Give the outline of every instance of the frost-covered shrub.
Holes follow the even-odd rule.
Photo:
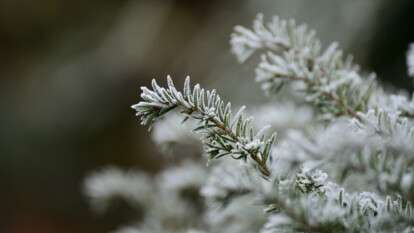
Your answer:
[[[191,85],[189,76],[185,81],[182,89],[175,86],[171,77],[167,77],[167,87],[160,87],[154,79],[150,88],[142,87],[141,101],[133,107],[142,124],[151,126],[153,139],[163,152],[176,157],[179,163],[152,178],[141,172],[125,172],[112,168],[91,175],[85,182],[85,191],[96,208],[103,210],[110,199],[115,196],[126,199],[132,205],[142,209],[145,217],[130,226],[120,228],[118,232],[137,232],[153,233],[172,232],[203,233],[227,233],[332,232],[414,232],[414,211],[411,204],[414,200],[414,99],[410,99],[406,93],[387,93],[379,85],[374,75],[366,75],[352,61],[352,56],[344,56],[336,42],[324,49],[313,30],[308,29],[306,25],[298,25],[292,20],[282,20],[276,16],[266,24],[262,15],[257,16],[252,29],[236,26],[231,38],[232,51],[241,63],[256,53],[260,54],[261,60],[256,69],[256,79],[267,95],[294,95],[296,98],[273,98],[280,100],[255,107],[252,111],[254,118],[248,116],[244,106],[234,113],[231,104],[223,100],[215,90],[207,90],[198,85]],[[407,57],[410,76],[414,73],[413,51],[412,46]],[[207,160],[209,166],[203,166],[203,160]],[[183,151],[192,156],[182,156]],[[188,150],[176,150],[181,146]]]

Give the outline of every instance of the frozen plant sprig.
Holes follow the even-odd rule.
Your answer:
[[[352,57],[343,58],[343,54],[335,42],[323,52],[321,43],[315,36],[315,31],[308,29],[306,25],[298,25],[292,20],[282,20],[276,16],[267,25],[263,21],[263,15],[259,14],[253,24],[253,30],[237,25],[231,39],[232,50],[240,61],[244,61],[257,50],[262,49],[266,52],[261,55],[261,61],[256,70],[256,79],[267,93],[276,92],[283,86],[287,84],[305,95],[305,100],[315,105],[325,119],[344,115],[358,118],[357,112],[366,110],[373,86],[375,84],[373,76],[366,79],[362,78],[358,67],[352,63]]]
[[[397,94],[388,94],[379,87],[373,94],[369,104],[371,108],[380,108],[388,112],[399,115],[399,116],[409,118],[414,118],[414,96],[409,97],[408,93],[401,92]]]
[[[232,115],[230,102],[226,104],[216,92],[215,90],[210,91],[202,88],[197,84],[191,89],[189,76],[185,79],[183,92],[179,92],[175,87],[170,76],[167,77],[168,88],[160,87],[154,79],[152,82],[152,91],[146,87],[142,87],[141,102],[131,107],[136,110],[136,114],[140,119],[142,124],[149,125],[172,110],[178,108],[182,114],[186,114],[186,119],[190,117],[198,121],[198,126],[193,130],[200,132],[203,136],[203,142],[210,159],[219,158],[223,156],[229,155],[236,159],[241,159],[246,160],[249,158],[253,160],[264,177],[270,177],[270,172],[267,163],[275,137],[275,133],[269,137],[264,136],[265,128],[255,133],[250,124],[251,119],[244,116],[244,107],[241,107],[235,115]]]
[[[363,184],[377,190],[383,194],[397,194],[403,196],[406,200],[413,201],[412,189],[414,191],[414,161],[413,157],[414,151],[414,128],[408,119],[400,117],[395,113],[391,113],[381,110],[371,110],[366,113],[359,113],[360,120],[345,121],[341,120],[332,122],[328,126],[309,135],[303,132],[291,131],[285,139],[279,143],[275,151],[278,156],[278,161],[271,166],[272,170],[280,171],[304,164],[303,163],[328,170],[331,177],[334,177],[341,182],[350,185],[355,188]],[[351,180],[356,178],[358,173],[357,184]],[[347,137],[340,137],[344,132],[346,132]]]
[[[240,62],[243,62],[258,50],[262,49],[265,50],[270,50],[276,52],[281,52],[291,47],[296,47],[298,52],[307,53],[311,53],[320,49],[320,43],[315,38],[315,31],[309,31],[306,25],[302,25],[296,28],[296,24],[294,20],[287,21],[279,18],[278,16],[274,16],[271,22],[265,25],[263,14],[258,14],[253,23],[253,29],[251,30],[239,25],[234,27],[234,31],[231,35],[231,39],[232,51],[236,56]]]
[[[262,232],[270,232],[274,233],[289,229],[296,229],[296,232],[398,232],[398,229],[405,228],[412,226],[414,218],[414,213],[411,204],[400,199],[393,199],[389,196],[384,199],[373,193],[367,192],[347,193],[344,188],[328,180],[327,174],[319,170],[304,168],[298,170],[297,176],[287,180],[280,180],[267,200],[269,203],[268,211],[272,213],[267,224],[264,227]]]

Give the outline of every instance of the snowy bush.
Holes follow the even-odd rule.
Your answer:
[[[276,101],[252,108],[254,117],[249,116],[244,106],[236,111],[214,90],[206,90],[198,84],[192,85],[188,76],[182,88],[176,87],[171,77],[167,77],[167,87],[161,87],[154,79],[150,87],[142,87],[141,101],[132,107],[142,124],[152,127],[152,135],[155,142],[167,155],[177,157],[178,164],[153,177],[138,171],[123,172],[117,169],[111,168],[93,174],[85,181],[85,192],[95,207],[102,211],[113,196],[123,198],[144,213],[143,218],[117,231],[132,233],[160,233],[164,232],[191,233],[209,233],[350,232],[414,232],[414,211],[412,205],[414,198],[414,102],[406,93],[388,93],[381,88],[374,75],[363,72],[352,60],[352,56],[345,56],[336,42],[324,48],[313,30],[292,20],[284,20],[274,16],[267,24],[260,13],[255,20],[251,29],[241,26],[236,26],[231,36],[232,52],[241,63],[258,53],[261,58],[256,70],[256,80],[267,95],[279,97]],[[408,72],[413,76],[414,64],[413,46],[407,54]],[[180,155],[176,147],[185,147],[187,155]],[[296,97],[282,99],[282,94]],[[208,162],[208,166],[203,166],[204,160]]]

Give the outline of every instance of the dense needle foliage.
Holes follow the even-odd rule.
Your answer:
[[[86,182],[85,191],[97,209],[103,211],[112,197],[124,198],[144,215],[140,220],[116,231],[122,233],[156,233],[171,232],[204,233],[237,233],[340,232],[414,232],[414,210],[411,204],[414,200],[414,100],[404,93],[394,94],[385,92],[376,81],[375,75],[366,75],[352,61],[352,56],[345,56],[336,42],[324,49],[313,30],[304,25],[274,17],[266,24],[262,15],[258,15],[251,28],[236,26],[231,36],[232,51],[240,62],[244,62],[256,53],[262,57],[256,69],[256,80],[261,86],[265,94],[278,97],[274,103],[254,107],[249,115],[243,106],[233,115],[231,104],[223,100],[215,90],[206,90],[198,84],[192,86],[187,76],[182,89],[177,88],[171,77],[167,77],[167,87],[160,86],[153,79],[151,88],[142,87],[141,101],[133,106],[141,123],[151,127],[154,140],[168,156],[175,156],[181,163],[153,177],[140,172],[125,172],[112,168],[91,175]],[[414,50],[412,46],[407,55],[408,73],[414,75]],[[186,153],[193,156],[180,154],[179,146],[187,148]],[[202,166],[204,157],[206,155],[209,166]]]

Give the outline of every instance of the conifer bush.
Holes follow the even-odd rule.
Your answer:
[[[139,171],[123,171],[116,168],[104,169],[90,175],[85,182],[85,192],[97,210],[104,212],[112,198],[117,197],[124,199],[142,214],[141,218],[115,231],[119,233],[291,233],[298,232],[317,233],[414,232],[414,210],[411,204],[414,200],[414,99],[407,93],[388,93],[379,84],[374,74],[365,73],[334,43],[324,47],[314,32],[305,25],[274,17],[267,22],[260,13],[251,28],[236,26],[230,40],[232,52],[241,64],[253,56],[260,56],[255,78],[265,94],[272,97],[272,102],[249,109],[243,106],[236,109],[215,91],[205,89],[186,78],[182,88],[174,83],[170,76],[165,87],[153,80],[150,87],[141,87],[141,100],[132,106],[140,122],[150,128],[152,137],[163,153],[178,162],[153,177]],[[414,77],[414,49],[412,45],[407,54],[408,73]]]

